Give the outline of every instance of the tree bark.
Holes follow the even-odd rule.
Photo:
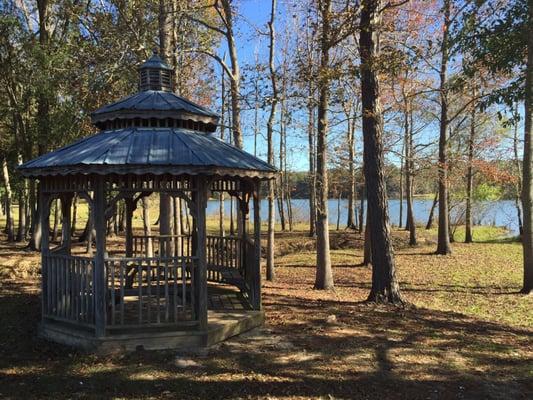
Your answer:
[[[46,154],[48,146],[48,135],[50,131],[50,100],[48,90],[43,87],[39,87],[37,97],[37,141],[38,155]],[[50,7],[49,0],[38,0],[37,4],[39,20],[39,45],[41,49],[40,72],[42,75],[46,75],[48,62],[46,59],[48,57],[49,37],[49,9]],[[30,249],[39,251],[41,247],[41,239],[42,235],[41,230],[40,206],[37,204],[32,217],[33,225],[32,235],[29,245]]]
[[[382,20],[382,0],[363,0],[360,21],[360,33],[359,48],[361,60],[360,74],[361,72],[362,125],[364,144],[364,169],[367,192],[368,214],[370,225],[370,232],[372,263],[372,287],[367,300],[375,302],[403,303],[398,282],[396,278],[394,254],[390,232],[387,197],[385,186],[383,144],[382,140],[383,130],[383,123],[380,96],[379,80],[375,62],[379,59],[379,31]]]
[[[53,224],[51,241],[53,242],[57,241],[59,224],[59,200],[57,197],[54,201],[54,217]]]
[[[533,7],[529,1],[528,14],[529,18],[528,31],[528,50],[526,72],[526,81],[524,111],[525,122],[524,127],[523,177],[522,204],[524,224],[524,232],[522,237],[524,266],[523,285],[521,292],[527,294],[533,292],[533,217],[532,213],[533,201],[532,169],[533,155],[533,141],[531,136],[531,132],[533,123],[533,114],[532,110],[533,104]]]
[[[27,203],[26,205],[28,187],[27,189],[27,181],[28,180],[24,179],[20,186],[20,188],[18,191],[18,201],[19,205],[18,214],[18,223],[16,241],[20,242],[26,239],[26,211]],[[23,163],[21,153],[18,156],[18,165],[21,165]]]
[[[319,2],[320,12],[322,21],[321,44],[321,52],[319,86],[318,120],[317,139],[317,163],[316,178],[317,200],[316,204],[317,208],[316,224],[317,242],[317,266],[315,284],[315,289],[332,289],[334,285],[330,254],[328,211],[328,179],[327,160],[328,112],[330,89],[329,65],[331,9],[331,0],[324,0]]]
[[[476,110],[475,103],[472,104],[470,119],[470,133],[468,141],[468,161],[466,179],[466,199],[465,222],[465,243],[473,243],[472,228],[472,207],[473,185],[473,177],[474,173],[473,171],[474,149],[476,114]],[[474,89],[473,96],[477,96]]]
[[[372,264],[372,259],[371,240],[370,227],[370,223],[368,215],[369,215],[367,211],[366,218],[365,229],[364,236],[364,245],[363,260],[362,265],[364,266],[368,266]]]
[[[451,0],[444,0],[443,9],[444,18],[443,25],[443,34],[441,46],[441,63],[439,75],[440,79],[440,104],[441,108],[440,119],[439,150],[438,180],[439,192],[439,201],[438,205],[439,209],[438,240],[436,254],[443,255],[451,254],[449,223],[448,177],[447,144],[448,110],[447,66],[449,55],[449,30],[450,24]]]
[[[406,189],[407,211],[407,218],[406,229],[408,229],[410,234],[409,244],[413,246],[417,245],[416,230],[416,225],[414,220],[413,201],[413,171],[414,167],[413,154],[414,149],[413,142],[413,133],[410,118],[411,114],[410,103],[405,96],[405,103],[404,105],[405,111],[404,119],[406,140],[405,147],[405,183]]]
[[[352,229],[356,229],[355,203],[356,199],[355,165],[355,150],[354,146],[355,126],[355,115],[351,120],[348,117],[347,135],[348,157],[349,187],[348,196],[348,207],[347,224],[347,228]]]
[[[517,181],[515,185],[515,206],[517,214],[517,219],[519,230],[519,235],[522,236],[523,232],[522,211],[521,206],[522,180],[522,169],[521,164],[519,159],[518,148],[518,123],[519,122],[515,121],[513,129],[514,133],[513,138],[513,144],[514,160],[516,168],[516,173]],[[518,115],[518,107],[515,113],[515,115]]]
[[[274,27],[277,0],[272,0],[271,5],[271,13],[270,20],[268,24],[269,30],[269,67],[272,90],[272,99],[269,116],[267,124],[267,162],[272,165],[274,161],[273,144],[273,128],[278,100],[278,95],[276,75],[274,63],[275,49],[275,25]],[[266,263],[266,279],[273,282],[275,278],[274,253],[274,248],[275,210],[275,180],[268,180],[268,217],[267,240]]]
[[[240,69],[238,60],[237,47],[235,42],[233,20],[232,0],[220,0],[223,11],[223,22],[225,26],[225,34],[227,42],[231,64],[231,73],[232,71],[230,82],[231,104],[231,109],[233,128],[233,132],[234,144],[241,149],[243,148],[243,141],[241,125],[240,87]],[[218,7],[217,2],[216,2],[214,7]]]
[[[5,156],[2,160],[2,171],[5,188],[5,204],[6,224],[6,228],[7,239],[10,243],[15,240],[14,229],[14,219],[12,209],[12,192],[10,182],[9,172]]]
[[[364,229],[365,224],[364,220],[365,214],[364,216],[365,209],[364,211],[365,206],[366,194],[366,183],[365,185],[363,181],[362,195],[361,193],[359,212],[359,226],[358,230],[360,234],[362,234]],[[364,170],[364,165],[363,168]]]
[[[400,169],[399,192],[399,217],[398,228],[402,228],[403,222],[403,203],[404,187],[403,182],[404,184],[404,179],[405,167],[404,169],[405,162],[406,142],[407,138],[405,136],[402,145],[402,153],[400,165]],[[406,226],[406,230],[408,229]]]
[[[316,237],[316,161],[315,128],[315,109],[313,99],[314,92],[311,80],[309,80],[309,90],[307,108],[308,106],[308,135],[309,157],[309,172],[308,176],[309,198],[309,237]]]

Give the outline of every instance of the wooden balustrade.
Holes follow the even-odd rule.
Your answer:
[[[191,256],[191,235],[150,235],[148,236],[132,236],[133,246],[133,257],[152,257],[161,256],[172,257]]]
[[[132,258],[107,258],[105,262],[106,268],[107,296],[106,300],[107,318],[107,329],[118,329],[126,327],[144,327],[153,326],[158,327],[174,325],[192,325],[197,323],[197,319],[194,313],[195,295],[193,291],[195,278],[196,258],[192,257],[134,257]],[[131,285],[127,285],[128,274],[132,274]]]
[[[206,240],[207,247],[206,251],[208,278],[209,281],[219,282],[223,280],[220,271],[224,269],[233,268],[237,270],[241,275],[245,275],[245,264],[244,255],[242,247],[242,239],[235,236],[223,236],[207,235]],[[133,236],[133,257],[154,257],[169,254],[176,257],[187,256],[192,256],[191,236],[187,235],[151,235],[147,236]]]
[[[79,325],[94,326],[94,295],[93,291],[94,281],[94,262],[93,258],[56,254],[43,255],[43,289],[43,317],[66,322],[74,322]]]
[[[242,241],[240,238],[233,236],[218,236],[208,235],[206,239],[207,247],[206,252],[208,276],[208,280],[213,281],[221,281],[222,277],[220,271],[229,268],[233,268],[241,272],[243,271],[242,246]]]

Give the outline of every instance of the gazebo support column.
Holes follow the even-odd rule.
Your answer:
[[[98,176],[96,179],[94,193],[94,219],[96,250],[94,260],[93,289],[94,293],[95,321],[95,329],[96,337],[103,337],[105,334],[105,322],[106,318],[105,301],[105,259],[106,243],[105,196],[104,178]]]
[[[207,330],[207,308],[208,310],[207,275],[206,244],[206,218],[207,196],[208,186],[205,177],[199,176],[195,178],[196,182],[196,190],[192,192],[194,208],[194,216],[193,251],[193,255],[197,257],[197,262],[195,276],[195,281],[194,294],[196,297],[195,310],[199,325],[199,330]]]
[[[49,226],[50,204],[50,195],[44,192],[44,185],[41,181],[39,185],[39,207],[41,211],[40,214],[40,223],[42,230],[42,234],[40,240],[42,260],[42,317],[47,313],[45,308],[52,289],[48,285],[49,280],[48,277],[49,274],[48,257],[50,253],[49,244]]]
[[[252,269],[251,278],[252,305],[255,310],[262,310],[261,293],[261,228],[260,205],[261,200],[260,193],[260,183],[258,180],[254,185],[253,198],[254,220],[254,264]]]

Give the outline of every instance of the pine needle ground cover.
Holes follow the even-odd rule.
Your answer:
[[[0,398],[88,398],[92,399],[113,398],[179,399],[188,398],[272,398],[295,399],[306,398],[527,399],[533,396],[533,297],[519,295],[522,272],[520,243],[500,238],[501,231],[481,227],[474,237],[484,242],[469,245],[454,243],[452,256],[435,256],[434,233],[421,231],[420,246],[412,248],[406,245],[406,232],[394,231],[398,271],[403,293],[412,306],[400,309],[363,303],[369,291],[371,269],[362,265],[362,238],[355,233],[332,232],[332,251],[336,290],[325,292],[312,290],[315,268],[314,242],[302,233],[280,233],[277,248],[277,281],[262,284],[267,322],[264,328],[225,342],[200,355],[142,351],[125,355],[102,356],[90,355],[45,342],[35,337],[40,314],[38,275],[39,255],[0,241]]]

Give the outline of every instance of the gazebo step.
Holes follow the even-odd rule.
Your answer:
[[[71,325],[50,321],[43,322],[39,328],[39,336],[46,339],[69,346],[75,347],[104,354],[124,351],[129,352],[141,349],[152,350],[174,349],[188,351],[204,348],[259,326],[263,323],[264,315],[263,311],[209,311],[208,318],[208,326],[206,331],[192,330],[171,330],[163,332],[148,331],[144,332],[132,329],[130,333],[113,334],[108,332],[106,336],[97,339],[92,332],[80,329]]]

